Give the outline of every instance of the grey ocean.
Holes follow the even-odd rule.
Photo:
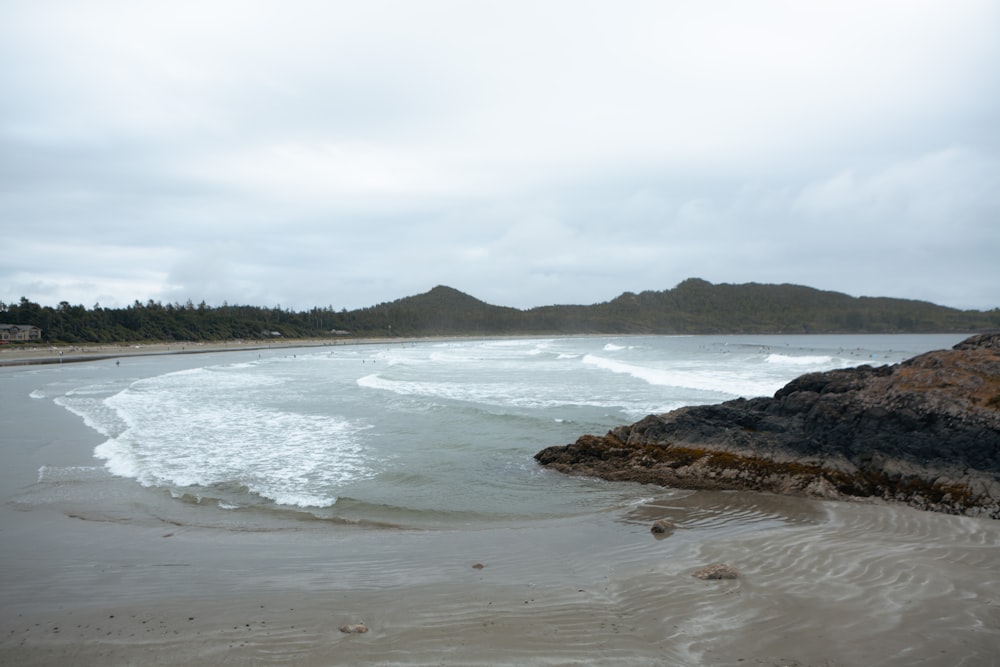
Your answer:
[[[63,369],[49,377],[41,375],[33,397],[64,406],[107,439],[96,448],[93,468],[41,469],[39,482],[65,482],[77,475],[95,485],[103,477],[118,476],[150,489],[165,490],[180,502],[204,509],[202,522],[245,521],[308,517],[402,527],[450,527],[457,523],[541,519],[613,508],[648,495],[642,488],[570,479],[538,469],[531,456],[546,446],[570,443],[584,433],[602,434],[612,427],[686,405],[771,394],[801,373],[854,365],[891,363],[958,341],[956,336],[788,336],[698,337],[552,338],[421,342],[172,357]]]

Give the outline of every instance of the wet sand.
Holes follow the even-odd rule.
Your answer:
[[[35,365],[81,362],[139,356],[171,354],[192,354],[216,352],[295,348],[390,342],[395,343],[407,342],[415,339],[391,338],[339,338],[335,339],[303,339],[239,340],[212,342],[159,342],[136,344],[127,343],[117,344],[92,344],[68,346],[34,345],[0,345],[0,366]]]
[[[371,529],[317,522],[265,523],[237,514],[224,526],[206,518],[205,509],[123,480],[99,481],[99,500],[80,505],[81,482],[38,481],[41,467],[94,466],[93,448],[103,439],[67,411],[47,401],[31,399],[33,368],[0,368],[0,664],[7,665],[564,665],[1000,665],[1000,522],[919,512],[905,507],[817,502],[753,494],[650,491],[647,502],[615,512],[512,525],[433,531]],[[701,581],[690,574],[715,561],[732,564],[741,574],[735,581]],[[675,533],[657,540],[648,527],[662,517],[678,524]],[[364,622],[367,634],[345,634],[339,627]]]

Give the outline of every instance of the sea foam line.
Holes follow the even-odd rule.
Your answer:
[[[654,385],[663,385],[668,386],[673,384],[671,380],[673,374],[669,372],[635,365],[617,361],[593,355],[587,354],[582,359],[582,363],[615,373],[626,374]]]
[[[706,392],[723,396],[742,396],[747,397],[771,395],[791,378],[781,379],[769,379],[749,378],[737,373],[720,369],[707,369],[694,372],[680,369],[659,369],[634,365],[588,354],[583,357],[582,363],[615,373],[628,375],[651,385]]]
[[[547,395],[536,387],[526,394],[523,386],[516,383],[489,383],[427,382],[391,380],[376,374],[370,374],[356,380],[357,386],[393,393],[400,396],[416,397],[431,400],[448,400],[503,407],[534,408],[540,409],[570,406],[591,406],[611,408],[623,407],[620,402],[597,401],[590,397],[560,395]]]
[[[134,479],[144,486],[203,487],[237,484],[252,493],[285,505],[324,507],[337,502],[334,490],[344,483],[373,475],[373,460],[358,435],[370,425],[334,416],[319,416],[269,408],[256,401],[250,389],[267,389],[284,383],[280,378],[261,378],[219,369],[198,369],[192,372],[172,373],[141,381],[102,402],[104,411],[115,414],[122,427],[102,431],[110,437],[94,451],[112,474]]]
[[[802,366],[812,365],[821,366],[827,366],[833,363],[834,359],[829,356],[792,356],[773,353],[766,356],[766,363],[783,364]]]

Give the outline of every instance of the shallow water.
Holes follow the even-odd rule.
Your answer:
[[[137,369],[102,364],[100,373],[67,367],[40,379],[30,396],[65,407],[106,439],[95,450],[94,467],[46,468],[39,472],[39,484],[102,482],[102,475],[130,478],[143,487],[167,490],[180,502],[202,506],[208,522],[208,507],[230,512],[273,512],[269,520],[301,512],[315,518],[405,527],[436,527],[584,514],[634,502],[636,491],[548,474],[535,465],[531,456],[538,450],[683,405],[770,394],[800,373],[863,363],[889,363],[959,340],[954,336],[753,336],[749,337],[666,337],[517,339],[344,346],[297,351],[234,353],[197,359],[159,359]]]

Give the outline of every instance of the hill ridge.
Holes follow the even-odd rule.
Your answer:
[[[136,303],[125,308],[86,308],[62,302],[58,308],[44,307],[22,298],[19,303],[0,304],[0,324],[35,325],[43,330],[43,343],[97,343],[151,340],[164,341],[211,341],[233,339],[336,337],[528,335],[733,334],[883,333],[972,333],[1000,330],[1000,307],[989,311],[964,311],[922,301],[883,297],[860,297],[793,284],[714,284],[699,278],[688,278],[669,290],[625,292],[611,300],[590,305],[551,305],[522,309],[492,305],[450,286],[438,285],[426,292],[359,309],[335,311],[332,306],[299,312],[279,308],[224,304],[220,307],[191,304]]]
[[[673,288],[661,291],[625,292],[611,300],[590,305],[553,305],[519,309],[488,304],[455,288],[439,285],[427,292],[343,314],[342,328],[364,334],[390,327],[398,335],[462,334],[664,334],[973,332],[1000,328],[1000,308],[989,311],[964,311],[923,301],[885,297],[854,297],[843,293],[787,283],[714,284],[699,278],[688,278]]]

